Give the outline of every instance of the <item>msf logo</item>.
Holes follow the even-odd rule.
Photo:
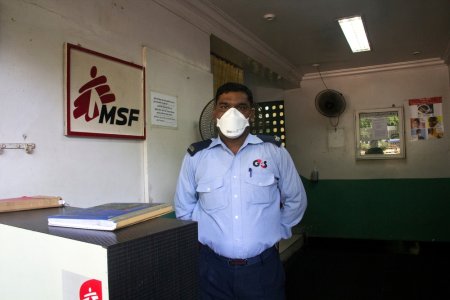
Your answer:
[[[99,123],[106,123],[118,125],[126,125],[131,126],[133,121],[138,121],[139,117],[139,110],[113,106],[109,108],[106,104],[114,102],[116,99],[114,94],[110,92],[110,88],[107,82],[107,78],[103,75],[97,77],[97,66],[91,66],[90,75],[92,79],[82,86],[79,90],[80,95],[74,102],[75,108],[72,115],[77,119],[83,115],[87,123],[97,118]],[[93,96],[93,92],[97,92],[97,96]]]
[[[79,292],[79,300],[102,300],[102,290],[101,281],[93,279],[86,281],[81,285]]]

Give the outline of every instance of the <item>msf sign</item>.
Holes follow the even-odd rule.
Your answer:
[[[99,123],[123,126],[132,126],[133,122],[139,120],[140,111],[137,109],[105,105],[116,101],[115,95],[111,91],[109,86],[107,83],[107,77],[103,75],[101,76],[97,76],[97,67],[92,65],[90,72],[91,80],[84,84],[79,90],[80,95],[78,97],[74,102],[75,108],[72,115],[77,119],[83,116],[86,122],[89,122],[97,118]]]
[[[99,123],[106,123],[118,125],[124,125],[131,126],[133,121],[139,121],[139,110],[135,109],[130,109],[122,107],[117,109],[114,105],[108,112],[108,108],[106,105],[102,105],[100,116]]]

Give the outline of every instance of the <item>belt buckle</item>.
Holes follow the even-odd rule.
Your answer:
[[[229,259],[228,262],[229,265],[232,266],[243,266],[247,265],[247,259]]]

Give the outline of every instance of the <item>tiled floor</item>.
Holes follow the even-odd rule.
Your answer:
[[[308,238],[302,248],[293,255],[286,264],[287,282],[287,299],[311,300],[316,299],[345,300],[362,299],[396,299],[418,300],[450,299],[450,243],[435,242],[423,243],[376,241],[341,239],[330,239]]]

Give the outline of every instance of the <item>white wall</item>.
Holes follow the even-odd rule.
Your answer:
[[[149,79],[150,89],[157,92],[177,97],[178,123],[178,129],[170,129],[153,126],[147,126],[149,183],[150,197],[152,202],[166,202],[166,200],[172,200],[181,161],[186,152],[187,148],[192,142],[201,140],[198,128],[198,119],[203,108],[213,95],[212,74],[160,53],[151,50],[149,54],[149,67],[159,71],[151,73]],[[150,115],[150,107],[147,114]]]
[[[213,94],[209,62],[209,33],[205,26],[192,25],[192,21],[161,6],[161,1],[141,0],[93,1],[87,0],[0,0],[0,134],[0,143],[29,142],[36,143],[36,150],[30,155],[21,150],[5,150],[0,153],[0,198],[39,194],[60,195],[73,206],[89,206],[112,201],[171,201],[180,164],[186,148],[190,143],[199,139],[197,125],[200,111]],[[345,148],[329,149],[327,143],[328,120],[317,112],[314,105],[315,95],[324,88],[320,79],[302,80],[302,88],[281,93],[275,89],[258,88],[254,90],[256,101],[266,101],[284,98],[286,102],[287,144],[301,174],[307,177],[316,163],[322,178],[387,178],[448,177],[450,171],[449,146],[450,124],[449,101],[449,70],[444,64],[411,69],[404,69],[324,78],[329,87],[341,91],[347,99],[348,106],[338,126],[345,129]],[[147,97],[154,91],[178,97],[178,128],[172,129],[151,126],[148,120],[146,141],[97,138],[77,138],[64,136],[63,47],[65,42],[80,44],[87,48],[139,64],[143,63],[142,48],[147,46]],[[407,158],[403,160],[354,161],[354,127],[353,114],[356,109],[404,105],[407,99],[442,95],[444,102],[444,116],[445,136],[442,140],[406,143]],[[149,120],[150,105],[146,106]]]
[[[27,154],[22,150],[4,150],[0,155],[0,198],[39,194],[60,195],[73,206],[85,207],[106,202],[131,201],[172,201],[176,178],[183,154],[190,143],[198,139],[196,124],[201,107],[212,97],[212,78],[209,68],[209,35],[152,1],[136,0],[99,1],[41,0],[32,1],[20,0],[0,0],[0,100],[0,143],[30,142],[37,144],[33,154]],[[146,81],[147,99],[152,90],[178,97],[178,129],[154,128],[147,122],[147,141],[95,138],[77,138],[64,136],[63,85],[63,46],[66,41],[83,47],[143,65],[142,46],[148,47]],[[148,103],[148,121],[150,108]]]
[[[317,112],[315,105],[315,95],[325,88],[320,79],[307,79],[302,81],[300,89],[286,91],[285,96],[287,140],[287,147],[293,157],[301,174],[308,178],[315,164],[319,170],[320,178],[325,179],[364,179],[387,178],[437,178],[450,176],[450,96],[448,67],[443,64],[392,70],[386,70],[361,74],[324,77],[327,87],[340,91],[346,99],[347,105],[346,111],[341,116],[338,127],[345,130],[345,146],[340,148],[328,148],[328,131],[331,127],[328,119]],[[355,161],[355,130],[354,111],[360,109],[387,108],[393,106],[405,106],[405,120],[409,119],[409,110],[406,100],[414,98],[432,97],[434,96],[443,96],[444,124],[445,133],[443,139],[411,142],[406,133],[406,159],[359,161]],[[409,132],[409,122],[405,122],[405,131]]]
[[[264,102],[273,101],[284,100],[284,90],[276,88],[271,88],[259,86],[248,86],[251,88],[255,102]]]

